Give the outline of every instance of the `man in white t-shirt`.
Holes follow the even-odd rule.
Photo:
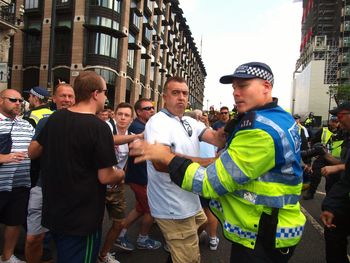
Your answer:
[[[198,196],[192,193],[184,191],[172,182],[168,174],[164,174],[168,169],[157,163],[147,162],[148,180],[147,190],[150,209],[165,238],[171,254],[173,263],[188,262],[200,262],[200,254],[198,244],[198,239],[197,230],[199,226],[206,222],[206,217],[202,209]],[[199,153],[199,141],[203,140],[223,148],[225,141],[222,130],[218,131],[207,129],[203,123],[197,121],[190,117],[183,116],[186,107],[188,103],[189,91],[186,80],[180,77],[171,77],[165,82],[163,93],[163,97],[166,107],[156,114],[147,122],[145,130],[145,139],[151,143],[157,142],[169,146],[172,152],[190,157],[198,161]],[[215,158],[207,158],[204,162],[212,162]]]

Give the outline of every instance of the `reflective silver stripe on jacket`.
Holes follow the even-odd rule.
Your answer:
[[[273,196],[259,195],[246,190],[236,190],[233,194],[244,199],[256,205],[264,205],[270,207],[282,208],[286,205],[291,204],[295,204],[299,201],[300,197],[300,195],[291,194],[287,194],[279,196]]]
[[[269,126],[275,130],[278,134],[282,143],[283,149],[283,155],[287,163],[283,166],[281,168],[282,173],[289,174],[294,174],[292,163],[294,159],[294,155],[293,152],[290,147],[290,144],[286,136],[284,131],[274,122],[272,120],[265,117],[259,114],[256,117],[256,121],[257,121]]]

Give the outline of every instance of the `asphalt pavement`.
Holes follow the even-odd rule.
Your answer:
[[[302,239],[295,251],[290,263],[325,263],[325,257],[324,240],[322,232],[323,228],[319,218],[321,203],[324,197],[324,182],[322,181],[316,194],[314,199],[306,201],[302,200],[301,204],[307,217],[307,221]],[[117,248],[113,248],[112,252],[116,252],[116,258],[122,263],[166,263],[169,254],[162,248],[155,250],[140,250],[136,249],[131,252],[124,252]],[[220,263],[229,262],[230,256],[230,242],[223,237],[220,226],[218,230],[220,241],[217,251],[211,251],[208,246],[207,238],[201,238],[200,246],[202,263]],[[140,221],[136,221],[130,228],[127,235],[129,240],[135,245]],[[14,253],[23,259],[24,249],[24,230]],[[134,197],[132,191],[127,187],[126,193],[127,207],[127,211],[132,210],[134,203]],[[160,240],[163,244],[164,240],[158,226],[154,224],[151,230],[150,236],[155,239]],[[106,214],[103,226],[103,239],[111,224]],[[3,235],[3,226],[0,224],[0,253],[2,248],[3,242],[2,233]]]

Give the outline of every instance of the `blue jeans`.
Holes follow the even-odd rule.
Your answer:
[[[51,233],[53,239],[55,243],[57,251],[57,263],[94,263],[97,261],[101,240],[101,230],[99,230],[94,233],[87,236],[78,236],[68,235],[52,232]]]

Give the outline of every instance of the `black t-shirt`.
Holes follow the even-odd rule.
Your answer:
[[[117,164],[112,135],[108,124],[91,114],[76,113],[65,109],[53,113],[44,128],[37,138],[38,143],[43,146],[42,163],[43,214],[42,224],[49,229],[56,232],[69,235],[87,235],[92,233],[100,228],[103,220],[106,186],[101,184],[98,179],[98,169],[110,167]]]

